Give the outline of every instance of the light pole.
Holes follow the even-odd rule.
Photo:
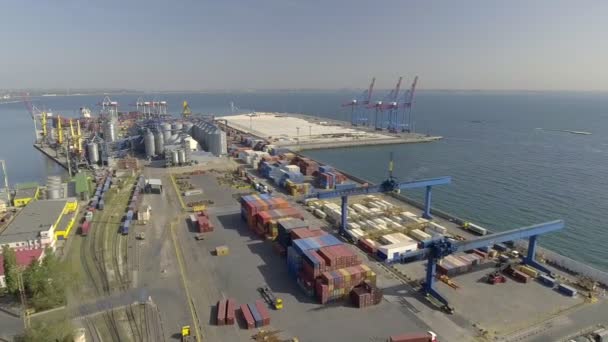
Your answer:
[[[299,139],[299,135],[300,127],[296,127],[297,133],[297,142],[298,146],[300,142]]]
[[[309,140],[311,140],[312,133],[311,135],[312,128],[312,125],[309,125]]]

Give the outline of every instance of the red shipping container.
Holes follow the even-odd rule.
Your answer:
[[[90,229],[90,222],[88,221],[86,221],[82,223],[81,228],[81,234],[82,236],[86,236],[89,233]]]
[[[390,336],[389,341],[392,342],[433,342],[433,340],[429,333],[410,333],[406,334],[396,335]]]
[[[226,308],[226,319],[225,321],[226,325],[233,325],[235,321],[235,315],[236,303],[234,299],[229,298],[227,301]]]
[[[258,310],[258,311],[262,317],[264,327],[265,326],[270,324],[270,316],[266,306],[261,300],[255,300],[255,305]]]
[[[247,305],[243,303],[240,307],[241,313],[244,320],[247,326],[247,329],[254,329],[255,327],[255,322],[253,317]]]
[[[224,300],[219,300],[217,304],[217,314],[216,321],[218,326],[222,326],[225,324],[226,310],[226,301]]]
[[[377,252],[377,248],[365,239],[359,239],[358,242],[358,246],[365,252],[374,254]]]
[[[487,258],[488,254],[482,251],[476,249],[472,252],[475,254],[480,256],[485,259]]]

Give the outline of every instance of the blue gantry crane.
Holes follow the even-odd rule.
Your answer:
[[[529,240],[527,253],[522,262],[548,274],[552,273],[547,268],[537,262],[535,258],[537,239],[539,235],[563,229],[565,226],[563,219],[530,226],[498,233],[467,241],[456,241],[452,239],[443,237],[439,239],[431,240],[421,243],[421,248],[412,252],[406,253],[401,256],[402,260],[418,259],[427,258],[427,264],[425,282],[423,286],[423,291],[425,295],[433,297],[443,304],[446,311],[453,312],[446,298],[441,295],[434,287],[436,267],[437,262],[443,258],[453,253],[467,251],[479,248],[491,246],[498,243],[523,239],[528,238]]]
[[[398,182],[393,176],[393,159],[392,152],[389,164],[389,175],[387,179],[378,185],[370,185],[348,189],[314,193],[308,196],[308,198],[328,199],[341,197],[341,221],[339,229],[340,234],[344,234],[347,227],[348,197],[352,196],[379,193],[383,193],[401,190],[420,188],[426,188],[424,212],[422,216],[427,219],[431,219],[431,195],[433,186],[449,184],[451,181],[451,177],[443,177],[403,182]]]

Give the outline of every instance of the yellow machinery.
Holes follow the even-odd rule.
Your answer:
[[[187,118],[191,116],[192,114],[192,112],[187,101],[184,101],[183,103],[182,116],[185,118]]]
[[[78,153],[82,153],[83,152],[82,147],[82,137],[80,124],[80,120],[78,120],[77,123],[77,139]]]
[[[63,143],[63,133],[61,121],[61,118],[58,114],[57,119],[57,124],[58,136],[57,141],[58,145],[62,145]]]
[[[41,114],[41,120],[42,132],[42,136],[43,140],[45,140],[47,136],[47,113],[43,111]]]
[[[269,304],[276,310],[281,310],[283,307],[283,302],[281,298],[277,298],[271,290],[266,286],[258,288],[258,290],[265,301]]]
[[[182,342],[186,342],[194,340],[193,339],[193,337],[191,333],[191,329],[189,325],[185,326],[182,326],[181,331],[181,338]]]
[[[452,280],[446,275],[441,275],[437,277],[438,279],[454,289],[458,289],[459,287],[459,285]]]

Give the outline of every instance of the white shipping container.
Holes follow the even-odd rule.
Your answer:
[[[415,241],[411,238],[402,233],[394,233],[393,236],[401,242],[405,242],[416,243],[416,241]]]
[[[315,216],[321,219],[325,219],[327,215],[322,211],[319,209],[315,209],[313,213]]]
[[[385,200],[381,200],[382,203],[385,204],[386,207],[388,208],[392,208],[395,206],[389,202]]]
[[[352,230],[353,229],[360,229],[360,225],[357,223],[352,222],[348,222],[347,227]]]
[[[412,237],[420,241],[423,241],[428,240],[432,238],[432,236],[418,229],[415,229],[411,231],[410,230],[409,235]]]
[[[392,234],[388,234],[383,236],[379,239],[383,244],[384,245],[389,245],[396,244],[401,242],[400,240],[392,236]]]
[[[438,224],[434,222],[430,222],[430,224],[427,228],[427,231],[431,231],[439,234],[444,235],[447,233],[447,229],[445,227]]]

